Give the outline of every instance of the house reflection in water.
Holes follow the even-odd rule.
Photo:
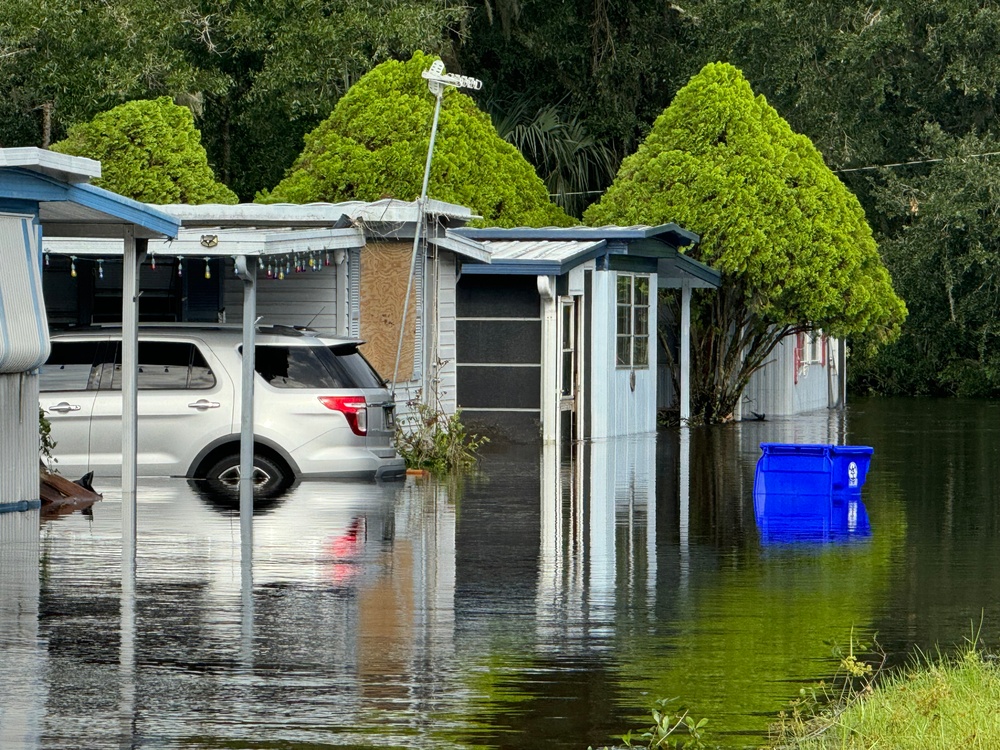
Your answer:
[[[578,442],[570,446],[544,444],[541,475],[541,540],[537,608],[537,626],[540,630],[553,629],[566,637],[562,643],[577,643],[586,648],[600,647],[602,628],[610,635],[618,607],[634,612],[636,606],[654,607],[656,583],[656,434],[624,438]]]
[[[39,512],[38,508],[20,512],[0,513],[0,656],[0,683],[3,700],[0,710],[0,745],[16,747],[36,747],[41,736],[43,715],[41,709],[46,703],[48,690],[43,678],[47,665],[46,651],[37,647],[39,636]]]

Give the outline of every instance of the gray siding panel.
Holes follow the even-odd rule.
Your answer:
[[[31,217],[0,213],[0,265],[3,269],[0,279],[0,373],[15,373],[33,369],[44,363],[49,353],[48,326],[45,311],[41,278],[41,260],[38,232]]]
[[[39,498],[39,439],[38,402],[39,394],[38,375],[17,372],[16,374],[0,374],[0,508],[27,503],[37,505]]]
[[[337,323],[336,270],[332,265],[320,271],[294,272],[282,280],[266,278],[265,272],[258,271],[257,298],[257,312],[262,318],[261,325],[306,325],[331,334],[335,332]],[[228,323],[238,323],[242,320],[243,300],[243,283],[233,275],[231,261],[229,261],[224,288],[225,317]]]

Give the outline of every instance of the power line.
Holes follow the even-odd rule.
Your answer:
[[[904,162],[846,168],[832,169],[833,173],[842,173],[866,171],[926,164],[965,159],[1000,156],[1000,151],[994,151],[967,155],[914,160]],[[598,194],[604,194],[604,190],[585,191],[554,193],[549,194],[550,199],[560,196],[580,196]]]
[[[860,171],[875,170],[886,168],[894,168],[907,166],[941,162],[955,160],[973,158],[996,156],[1000,155],[1000,151],[996,152],[987,152],[960,156],[944,157],[929,159],[914,160],[905,162],[876,165],[848,168],[835,169],[831,170],[835,173],[856,172]]]

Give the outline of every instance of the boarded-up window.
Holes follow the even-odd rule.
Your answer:
[[[376,243],[369,242],[361,252],[360,293],[360,337],[367,342],[362,348],[365,357],[383,377],[392,378],[398,343],[399,328],[403,318],[403,304],[409,277],[412,247],[408,242]],[[414,283],[406,316],[406,328],[399,362],[397,382],[408,382],[413,375],[418,311],[416,287]]]

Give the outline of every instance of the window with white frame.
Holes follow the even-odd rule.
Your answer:
[[[616,366],[620,368],[647,368],[649,364],[649,296],[650,276],[646,274],[618,273],[617,278],[617,311]]]
[[[825,345],[825,336],[821,330],[815,330],[805,334],[804,347],[802,362],[809,364],[823,364],[825,361],[824,351]]]

